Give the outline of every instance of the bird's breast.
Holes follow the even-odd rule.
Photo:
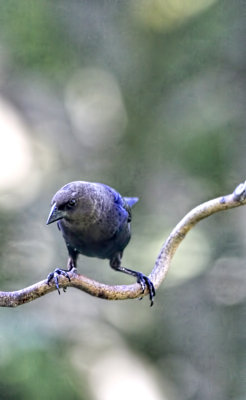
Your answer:
[[[116,252],[123,250],[130,240],[130,232],[129,225],[126,221],[120,225],[105,223],[105,221],[99,219],[96,223],[89,225],[80,225],[75,226],[61,220],[60,227],[67,245],[79,253],[83,254],[90,257],[106,258],[110,259]]]

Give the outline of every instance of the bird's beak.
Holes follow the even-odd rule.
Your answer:
[[[46,224],[47,225],[61,219],[65,217],[66,213],[66,212],[62,210],[58,210],[57,206],[56,208],[56,203],[54,203],[49,214]]]

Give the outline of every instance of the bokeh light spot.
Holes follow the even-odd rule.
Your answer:
[[[12,105],[2,98],[0,98],[0,129],[1,135],[0,158],[0,206],[5,209],[18,209],[28,204],[38,195],[45,172],[50,169],[51,165],[50,155],[46,146],[37,140],[33,140],[29,127],[25,124],[17,110]]]
[[[157,31],[169,30],[184,22],[189,18],[201,12],[211,6],[217,0],[199,0],[195,1],[191,0],[185,2],[182,0],[142,0],[137,2],[133,0],[132,5],[136,18],[143,25]]]
[[[31,149],[26,135],[25,128],[21,121],[6,102],[0,99],[0,127],[1,135],[0,158],[0,190],[6,189],[10,189],[14,186],[19,184],[21,180],[23,180],[31,168],[32,162],[32,158]]]
[[[123,400],[127,399],[156,400],[166,400],[167,398],[160,390],[156,377],[146,364],[145,364],[134,357],[122,352],[112,352],[103,357],[98,359],[97,362],[92,370],[92,387],[95,394],[95,398],[99,400]]]
[[[208,277],[208,289],[211,297],[216,303],[229,306],[241,303],[245,301],[246,297],[246,283],[245,262],[244,260],[236,257],[223,257],[218,259],[210,273]]]
[[[109,73],[103,70],[94,68],[86,68],[76,72],[67,85],[66,96],[66,104],[75,133],[82,144],[88,147],[101,146],[108,146],[109,142],[114,144],[121,136],[126,127],[127,121],[127,117],[121,94],[120,89],[114,77]]]

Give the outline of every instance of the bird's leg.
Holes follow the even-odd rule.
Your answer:
[[[137,282],[141,285],[142,291],[143,294],[147,286],[147,288],[149,292],[150,304],[151,307],[154,303],[153,299],[155,295],[155,290],[154,286],[152,282],[147,276],[140,272],[126,268],[121,265],[121,254],[118,254],[110,260],[110,266],[114,269],[118,271],[122,272],[135,277],[137,278]]]
[[[71,255],[70,253],[69,256],[67,263],[67,271],[71,271],[72,269],[76,269],[78,254],[78,253]]]
[[[70,282],[70,278],[68,274],[68,271],[64,270],[60,268],[57,268],[47,276],[47,284],[49,285],[52,279],[54,279],[57,290],[60,295],[59,281],[59,277],[62,275],[65,276]],[[63,288],[64,293],[66,290],[66,288]]]
[[[68,272],[69,272],[73,269],[76,269],[76,265],[78,256],[78,253],[73,252],[73,254],[72,255],[69,251],[69,256],[67,264],[67,270],[59,268],[57,268],[47,276],[47,282],[48,286],[53,278],[54,279],[57,290],[60,295],[59,281],[59,277],[62,275],[65,276],[70,282],[70,278]],[[67,288],[63,288],[64,293],[66,289]]]

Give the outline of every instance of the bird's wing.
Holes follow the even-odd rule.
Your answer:
[[[110,193],[114,195],[114,203],[121,207],[126,211],[128,215],[127,218],[128,222],[131,222],[131,208],[139,199],[136,197],[123,197],[114,189],[107,185],[103,184],[102,184]]]

